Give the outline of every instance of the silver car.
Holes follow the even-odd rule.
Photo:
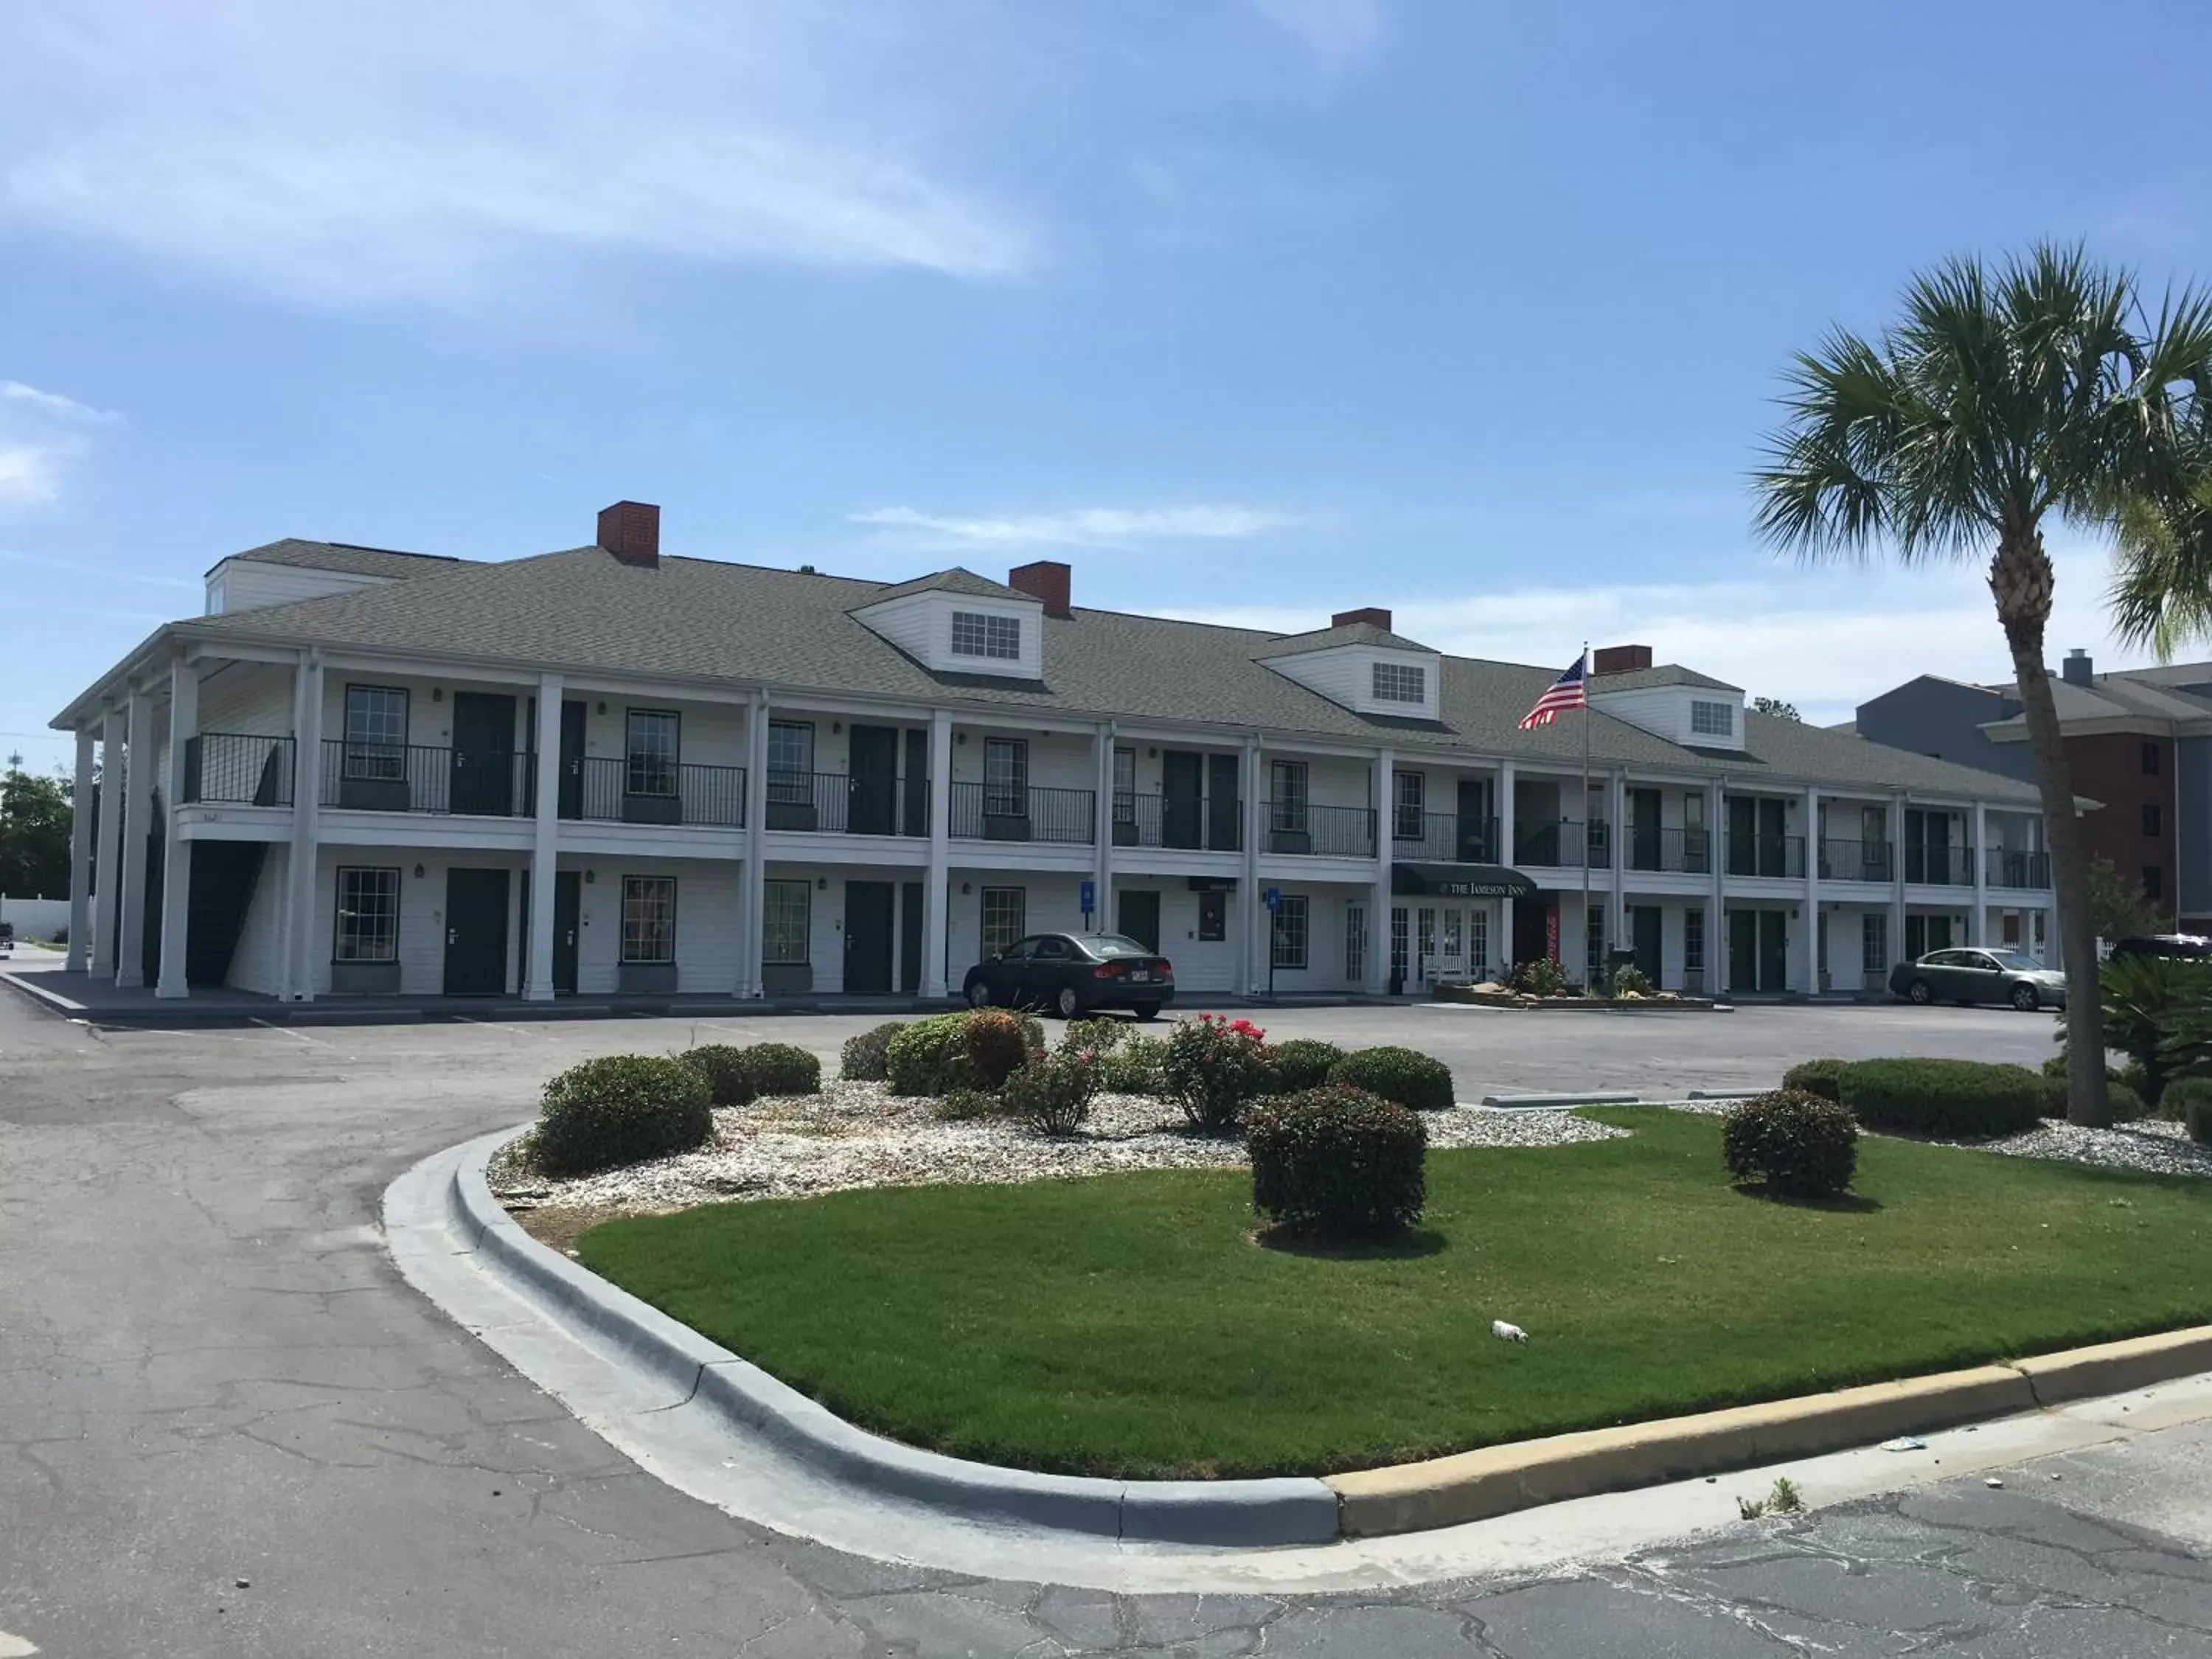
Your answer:
[[[2022,952],[2003,949],[1955,948],[1935,951],[1894,967],[1888,983],[1892,993],[1921,1006],[1943,1000],[1966,1004],[2007,1004],[2024,1012],[2042,1007],[2063,1008],[2067,998],[2064,974]]]

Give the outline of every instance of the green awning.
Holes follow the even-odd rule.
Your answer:
[[[1509,867],[1484,864],[1393,862],[1391,890],[1394,894],[1473,898],[1528,896],[1540,890],[1529,878]]]

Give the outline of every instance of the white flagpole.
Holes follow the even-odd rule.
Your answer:
[[[1584,713],[1580,810],[1583,815],[1583,844],[1582,850],[1583,891],[1581,952],[1584,958],[1586,996],[1594,993],[1589,963],[1590,855],[1589,777],[1591,706],[1589,700],[1589,645],[1585,640],[1581,659],[1583,705]],[[1602,943],[1600,966],[1602,969]]]

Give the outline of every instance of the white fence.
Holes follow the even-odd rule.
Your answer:
[[[16,939],[52,938],[58,931],[66,928],[70,915],[70,901],[66,898],[21,898],[0,894],[0,921],[12,924]]]

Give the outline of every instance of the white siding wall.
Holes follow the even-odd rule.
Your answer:
[[[277,843],[270,847],[247,908],[242,931],[233,959],[228,981],[234,988],[274,996],[281,990],[281,958],[283,945],[283,900],[289,860],[289,848]]]
[[[809,947],[813,992],[833,994],[843,990],[846,884],[849,881],[886,882],[894,887],[892,953],[893,987],[896,991],[904,947],[903,885],[925,879],[925,872],[915,869],[859,868],[842,865],[816,865],[771,860],[765,873],[769,880],[804,881],[809,889]],[[957,959],[953,976],[956,982],[974,959]],[[957,904],[957,881],[952,887]]]
[[[690,703],[643,694],[627,696],[580,691],[563,701],[582,702],[586,705],[585,753],[587,757],[620,758],[627,755],[629,712],[633,709],[676,712],[680,715],[680,763],[734,767],[744,764],[744,710],[736,705]],[[817,740],[828,736],[826,725]]]
[[[1159,951],[1173,963],[1177,988],[1182,992],[1223,993],[1234,991],[1240,923],[1240,895],[1234,890],[1224,892],[1226,924],[1223,940],[1201,942],[1197,939],[1200,896],[1190,890],[1187,879],[1177,877],[1149,878],[1116,875],[1115,884],[1117,900],[1114,926],[1120,927],[1119,896],[1133,891],[1152,891],[1159,893]]]
[[[1042,677],[1042,605],[1032,601],[933,592],[915,594],[868,606],[855,613],[857,620],[934,671],[1003,675],[1008,678],[1034,680]],[[955,611],[1012,617],[1021,623],[1021,656],[1016,660],[992,659],[953,655],[951,647],[952,618]]]
[[[677,880],[676,952],[680,994],[730,993],[740,977],[737,915],[740,866],[705,860],[572,858],[562,859],[562,868],[589,867],[596,879],[580,888],[578,993],[586,995],[613,994],[619,987],[623,878],[629,875],[672,876]]]
[[[221,587],[223,615],[243,611],[388,584],[390,578],[270,563],[258,561],[230,559],[220,562],[208,576],[207,590],[211,610],[217,588]]]
[[[1341,884],[1285,879],[1268,884],[1279,887],[1284,896],[1303,896],[1307,899],[1308,928],[1307,966],[1303,969],[1276,969],[1273,983],[1279,994],[1334,993],[1349,988],[1345,975],[1345,914],[1347,902],[1371,903],[1371,889]],[[1370,916],[1370,951],[1388,951],[1388,910],[1380,920]],[[1269,932],[1263,927],[1261,952],[1255,975],[1264,988],[1267,981]]]
[[[1374,804],[1371,797],[1373,767],[1368,761],[1343,757],[1301,755],[1282,750],[1262,751],[1260,784],[1264,795],[1273,788],[1273,763],[1278,760],[1304,763],[1306,767],[1310,805],[1348,807],[1369,807]]]
[[[514,749],[521,752],[530,744],[528,712],[531,688],[515,684],[483,684],[448,678],[332,669],[325,672],[322,735],[325,741],[338,741],[345,736],[346,688],[357,684],[404,689],[409,695],[407,744],[414,747],[439,748],[451,746],[453,698],[456,690],[514,698],[515,714]]]
[[[1097,775],[1091,737],[1069,733],[1040,734],[1033,729],[981,727],[956,725],[951,757],[953,781],[961,783],[982,783],[986,739],[1007,737],[1027,743],[1029,784],[1036,788],[1096,789]]]
[[[1081,877],[1029,872],[1001,872],[957,867],[951,871],[948,912],[951,981],[956,990],[966,970],[981,959],[981,923],[983,888],[1018,887],[1025,892],[1025,927],[1028,932],[1079,931],[1083,919],[1079,903]],[[963,882],[972,890],[963,894]]]
[[[1419,720],[1437,718],[1443,659],[1430,653],[1379,648],[1370,646],[1354,646],[1262,659],[1263,665],[1343,707],[1362,713],[1385,713]],[[1419,667],[1424,672],[1425,701],[1419,704],[1377,702],[1373,696],[1374,665],[1380,661]]]
[[[1741,692],[1682,686],[1666,686],[1607,692],[1601,681],[1594,683],[1589,702],[1600,712],[1645,729],[1670,741],[1705,749],[1741,749],[1745,716]],[[1693,702],[1725,702],[1735,708],[1732,735],[1725,738],[1692,732],[1691,706]]]
[[[292,669],[280,665],[247,662],[228,662],[202,678],[199,693],[198,726],[199,731],[264,736],[289,736],[292,730]]]

